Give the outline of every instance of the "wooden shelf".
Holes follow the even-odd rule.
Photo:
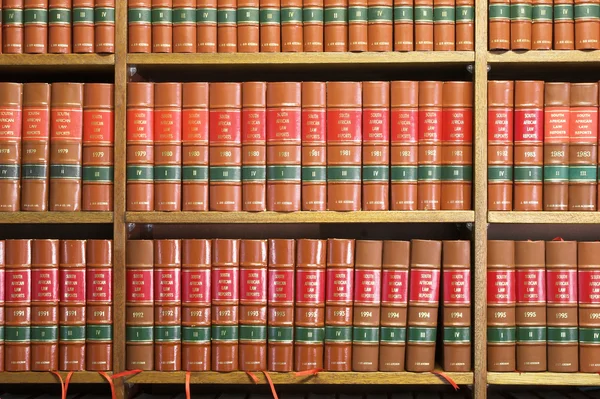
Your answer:
[[[108,70],[113,68],[115,64],[115,56],[111,54],[104,55],[96,54],[2,54],[0,57],[0,66],[28,69],[42,69],[50,66],[54,69],[79,71],[100,70],[104,69]]]
[[[513,51],[501,52],[487,52],[487,62],[490,64],[517,64],[520,66],[527,64],[588,64],[600,64],[600,50],[596,51],[589,51],[568,50],[564,51],[535,51],[517,52]]]
[[[273,212],[172,212],[126,212],[125,223],[163,224],[212,223],[234,224],[257,223],[391,223],[466,223],[474,221],[474,211],[392,211],[334,212],[330,211],[320,212],[306,212],[283,213]]]
[[[532,212],[524,211],[488,211],[488,223],[526,224],[538,223],[539,224],[593,224],[600,223],[600,212],[563,212],[541,211]]]
[[[497,385],[546,385],[579,386],[596,386],[600,384],[600,376],[596,373],[564,373],[542,372],[487,372],[487,380],[488,384]]]
[[[340,385],[373,384],[424,385],[440,385],[449,384],[446,380],[432,373],[418,373],[402,372],[398,373],[374,372],[321,372],[315,376],[306,376],[296,377],[294,373],[280,373],[272,372],[270,375],[275,385],[280,384],[331,384]],[[253,380],[244,372],[221,373],[217,372],[194,372],[191,378],[191,383],[196,384],[254,384]],[[127,379],[127,383],[140,383],[183,384],[185,380],[185,372],[164,372],[148,371],[136,375]],[[473,384],[473,372],[455,373],[443,373],[454,380],[458,385]],[[261,384],[266,383],[264,375],[259,371],[254,373]]]
[[[11,384],[40,383],[46,384],[51,383],[59,383],[59,379],[53,374],[49,372],[2,372],[0,375],[0,381],[4,384]],[[95,372],[80,371],[82,372],[75,372],[71,378],[70,383],[83,383],[87,384],[94,383],[105,383],[107,382],[101,375]],[[59,372],[64,381],[68,373],[66,372]],[[113,373],[109,372],[107,374],[111,375]]]
[[[113,223],[113,212],[0,212],[0,224],[90,224]]]

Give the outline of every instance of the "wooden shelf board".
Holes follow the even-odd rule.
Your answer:
[[[0,224],[88,224],[113,223],[113,212],[0,212]]]
[[[551,385],[574,386],[596,386],[600,384],[600,376],[596,373],[564,373],[542,372],[487,372],[487,380],[488,384],[497,385]]]
[[[535,51],[517,52],[513,51],[499,52],[487,52],[487,62],[490,64],[511,64],[518,63],[519,65],[530,64],[572,64],[576,63],[581,64],[600,64],[600,50],[596,51],[589,51],[568,50],[564,51]]]
[[[2,372],[0,375],[0,382],[3,384],[39,383],[47,384],[50,383],[59,383],[59,379],[53,374],[49,372]],[[75,372],[71,378],[70,383],[103,383],[107,382],[98,372],[92,372],[83,371],[79,372]],[[68,373],[66,372],[59,372],[64,381]],[[112,375],[111,371],[106,374]]]
[[[0,66],[7,67],[40,68],[50,66],[57,67],[61,69],[70,70],[101,69],[104,68],[112,68],[115,63],[115,56],[111,54],[110,55],[90,54],[2,54],[0,57]]]
[[[280,384],[333,384],[340,385],[373,384],[424,385],[438,385],[449,384],[444,379],[432,373],[418,373],[402,372],[398,373],[388,372],[321,372],[315,376],[306,376],[296,377],[294,373],[281,373],[271,372],[270,375],[275,385]],[[253,380],[244,372],[221,373],[217,372],[193,372],[190,383],[197,384],[254,384]],[[126,383],[183,384],[185,380],[185,372],[166,372],[146,371],[127,379]],[[449,372],[444,374],[451,378],[458,384],[464,385],[473,383],[473,372],[455,373]],[[266,383],[264,375],[259,372],[255,372],[260,384]]]
[[[125,221],[129,223],[161,224],[206,223],[241,224],[251,223],[379,223],[465,223],[474,221],[474,211],[391,211],[335,212],[331,211],[319,212],[302,212],[282,213],[268,212],[177,212],[170,213],[166,212],[126,212]]]
[[[538,223],[547,224],[593,224],[600,223],[600,212],[562,212],[540,211],[533,212],[523,211],[488,211],[488,223],[495,223],[526,224]]]

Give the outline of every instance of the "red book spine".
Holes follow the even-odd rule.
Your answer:
[[[260,51],[260,0],[241,0],[237,2],[237,33],[238,51],[242,53],[256,53]]]
[[[201,53],[213,53],[217,52],[217,0],[197,0],[196,5],[196,23],[197,45],[196,52]]]
[[[197,37],[196,30],[196,0],[173,0],[173,52],[178,53],[195,53],[197,45],[196,42]]]
[[[554,0],[554,7],[553,11],[554,15],[553,31],[553,50],[575,50],[575,36],[574,25],[575,27],[573,8],[574,4],[574,0]]]
[[[394,22],[393,29],[394,51],[412,51],[414,48],[414,23],[413,0],[393,0],[394,8]]]
[[[154,210],[159,211],[181,211],[181,165],[182,121],[182,83],[154,83],[154,155]]]
[[[0,83],[0,93],[2,93],[0,101],[0,174],[3,177],[0,181],[0,212],[11,212],[20,210],[20,172],[21,150],[22,124],[22,100],[23,88],[21,83]]]
[[[72,29],[73,53],[93,53],[95,41],[94,33],[94,0],[73,0],[73,25]]]
[[[31,247],[32,251],[31,278],[31,371],[49,371],[58,369],[58,342],[59,330],[58,326],[59,294],[59,240],[32,240]]]
[[[113,191],[114,139],[114,84],[87,83],[84,87],[83,120],[83,146],[82,211],[113,211]]]
[[[534,0],[532,10],[532,50],[552,50],[553,34],[553,12],[552,8],[553,4],[553,0]]]
[[[597,281],[600,280],[600,242],[596,241],[592,242],[578,242],[577,251],[578,273],[577,271],[578,293],[578,314],[579,336],[579,371],[586,373],[596,373],[600,371],[600,366],[597,361],[600,352],[600,348],[595,342],[594,335],[600,325],[597,315],[600,307],[600,298],[597,294]]]
[[[23,27],[23,52],[31,54],[47,53],[48,25],[48,0],[24,0]]]
[[[115,51],[115,0],[96,0],[94,10],[95,34],[95,44],[94,48],[96,53],[113,54]]]
[[[128,0],[128,52],[133,53],[148,53],[152,52],[152,28],[151,5],[151,0]]]
[[[597,15],[597,10],[600,5],[600,0],[575,0],[574,10],[578,16],[575,20],[575,50],[596,50],[600,48],[600,20]]]
[[[23,53],[23,16],[24,0],[3,0],[2,11],[2,31],[2,53],[7,54],[19,54]]]
[[[281,37],[280,14],[281,3],[280,0],[260,0],[260,52],[281,52]]]
[[[0,243],[0,328],[1,332],[0,345],[0,372],[4,371],[4,352],[5,318],[5,255],[5,241],[1,240]]]
[[[281,52],[303,52],[303,17],[302,0],[281,0]]]
[[[348,0],[324,0],[324,11],[323,13],[325,21],[324,26],[324,52],[348,52]]]
[[[414,0],[414,49],[417,51],[434,51],[434,0]]]
[[[434,51],[455,51],[455,0],[434,0],[433,16],[434,22]]]
[[[509,50],[511,47],[511,23],[510,0],[489,0],[488,16],[489,22],[488,26],[489,38],[489,50]]]
[[[173,20],[172,16],[173,10],[173,0],[152,0],[151,2],[152,12],[152,53],[173,53],[172,45],[173,39],[172,35],[173,31]]]
[[[393,50],[394,41],[393,32],[393,0],[370,0],[368,4],[369,19],[368,26],[368,51],[388,52]]]
[[[511,19],[510,26],[510,30],[511,50],[531,50],[532,10],[532,0],[510,0],[510,15]]]
[[[347,10],[348,16],[348,51],[353,52],[363,52],[368,50],[369,41],[368,32],[368,0],[348,0],[348,6]]]
[[[49,0],[48,9],[48,53],[66,54],[72,52],[71,42],[72,40],[71,24],[72,16],[72,7],[71,0]]]
[[[418,156],[417,189],[418,210],[441,210],[441,168],[442,156],[441,152],[442,130],[442,92],[443,82],[424,81],[419,83],[418,140]]]
[[[303,32],[304,36],[303,41],[304,52],[323,52],[324,50],[324,0],[303,0]]]
[[[456,22],[455,30],[456,42],[456,51],[474,51],[474,31],[475,9],[475,0],[456,0],[455,16]]]
[[[59,359],[58,366],[60,371],[80,371],[85,370],[86,353],[85,349],[86,333],[86,240],[62,240],[59,244],[59,279],[60,283],[59,310]]]
[[[222,53],[234,53],[238,51],[237,28],[237,0],[217,0],[217,52]]]
[[[266,207],[266,130],[267,126],[266,119],[266,82],[243,82],[242,87],[242,203],[242,211],[264,211]]]
[[[6,240],[5,245],[5,300],[4,309],[5,313],[4,356],[4,371],[31,371],[30,339],[31,331],[31,240]]]

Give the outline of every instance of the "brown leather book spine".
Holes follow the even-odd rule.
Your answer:
[[[243,371],[259,371],[267,369],[267,263],[268,253],[267,240],[240,240],[240,284],[239,291],[240,295],[239,332],[239,369]]]
[[[85,344],[86,338],[86,240],[61,240],[59,244],[59,276],[60,286],[59,309],[59,354],[58,369],[64,371],[80,371],[85,370],[86,350]]]
[[[489,81],[488,86],[488,200],[488,210],[513,210],[513,128],[514,98],[514,81]]]
[[[303,17],[302,0],[281,0],[281,52],[303,52]]]
[[[434,370],[439,300],[440,274],[442,250],[442,241],[412,240],[411,244],[409,301],[408,306],[407,328],[406,371],[417,372],[433,371]]]
[[[211,271],[212,305],[211,315],[212,319],[212,337],[211,370],[224,372],[235,371],[239,370],[239,346],[238,342],[239,332],[238,322],[239,318],[239,287],[240,241],[233,239],[213,239],[212,244],[212,267]]]
[[[455,51],[455,0],[434,0],[433,18],[434,20],[434,51]]]
[[[296,251],[295,239],[270,239],[268,243],[268,281],[267,336],[268,341],[267,348],[267,367],[268,371],[289,372],[294,370],[294,337],[293,333],[294,319],[294,271]]]
[[[443,300],[442,309],[443,331],[443,370],[449,372],[467,372],[471,370],[471,257],[471,241],[444,241],[442,251],[442,271],[443,275],[442,284]]]
[[[182,297],[181,315],[182,335],[182,371],[209,371],[211,364],[211,352],[210,348],[211,328],[211,241],[204,239],[185,239],[181,241],[182,251],[181,291]]]
[[[217,0],[217,52],[222,53],[234,53],[238,51],[237,28],[237,22],[238,18],[237,13],[237,4],[236,0]]]
[[[259,19],[260,27],[260,52],[281,52],[281,4],[280,0],[260,0],[260,15]]]
[[[388,52],[393,50],[394,39],[393,34],[394,22],[393,0],[370,0],[368,3],[368,51],[384,52]]]
[[[66,54],[72,52],[72,28],[71,24],[72,18],[72,4],[71,0],[48,0],[48,53]]]
[[[181,211],[181,154],[182,132],[182,83],[154,83],[154,155],[154,210],[159,211]]]
[[[126,174],[127,182],[126,197],[128,211],[154,211],[154,87],[154,83],[136,82],[127,84],[127,125],[126,129],[127,141],[127,170]]]
[[[414,17],[413,0],[394,0],[393,4],[394,6],[393,12],[394,16],[393,36],[394,44],[394,51],[413,51],[414,47]]]
[[[115,0],[95,0],[94,16],[95,44],[94,48],[96,53],[105,54],[113,54],[115,51]]]
[[[94,6],[95,6],[94,0],[72,0],[72,37],[73,53],[93,53],[95,44]]]
[[[352,344],[352,371],[365,371],[374,372],[379,370],[379,364],[380,317],[381,289],[381,274],[383,254],[383,241],[363,240],[356,240],[356,249],[354,283],[354,296]]]
[[[337,211],[354,211],[361,210],[362,205],[361,200],[362,131],[362,82],[327,82],[327,192],[328,210]]]
[[[295,299],[294,334],[294,371],[302,371],[316,369],[323,369],[324,363],[325,314],[326,268],[326,240],[300,239],[296,243]]]
[[[532,50],[552,50],[553,32],[553,4],[552,0],[533,0],[532,15]]]
[[[497,372],[501,371],[511,372],[516,370],[516,285],[515,262],[515,241],[488,240],[487,261],[487,370]]]
[[[302,82],[302,164],[302,191],[301,195],[303,211],[323,211],[327,209],[327,181],[326,116],[326,82]]]
[[[514,210],[523,211],[539,211],[543,209],[542,192],[543,187],[542,180],[543,154],[543,130],[544,117],[543,113],[544,93],[544,81],[515,81],[514,137]]]
[[[128,0],[128,53],[148,53],[152,52],[152,23],[151,0]]]
[[[511,50],[531,50],[532,46],[531,44],[532,34],[532,12],[533,8],[532,4],[533,0],[510,0],[511,32],[510,31],[511,46]]]
[[[597,293],[597,287],[596,283],[600,277],[600,242],[596,241],[594,242],[578,242],[577,252],[578,262],[578,305],[579,333],[579,371],[585,373],[596,373],[600,371],[600,365],[597,360],[600,355],[600,341],[597,335],[598,329],[600,326],[600,299]]]
[[[0,239],[0,332],[0,372],[4,372],[4,347],[5,325],[5,292],[6,294],[5,285],[5,241]]]
[[[152,35],[152,53],[172,53],[173,51],[173,0],[151,0]]]
[[[391,81],[391,139],[390,156],[391,170],[390,175],[391,187],[390,210],[417,210],[417,182],[418,160],[418,81]]]
[[[113,345],[113,257],[113,240],[88,240],[86,247],[86,257],[87,267],[86,272],[87,282],[86,287],[87,291],[86,326],[86,371],[112,371]]]
[[[303,14],[304,52],[324,52],[324,0],[303,0]]]
[[[48,26],[48,0],[25,0],[23,4],[23,52],[30,54],[39,54],[47,52]]]
[[[5,299],[4,310],[5,314],[4,349],[4,371],[14,372],[19,371],[31,371],[30,339],[31,335],[31,240],[5,240]]]
[[[43,371],[58,370],[58,342],[59,330],[58,326],[59,290],[59,240],[32,240],[31,245],[31,371]]]
[[[154,240],[154,359],[155,371],[181,371],[181,247],[181,240],[165,239],[163,240]]]
[[[554,32],[553,49],[556,50],[575,50],[574,11],[574,0],[554,0],[553,5],[553,17],[554,21],[553,28]]]
[[[474,31],[475,9],[475,0],[456,0],[455,9],[455,27],[456,51],[474,51]]]
[[[355,241],[347,239],[327,239],[327,266],[325,308],[325,346],[324,367],[325,371],[352,371],[352,329],[354,282]]]
[[[390,157],[389,153],[390,147],[390,87],[389,82],[363,82],[363,117],[362,178],[363,182],[362,191],[363,210],[370,211],[383,211],[389,209],[389,171]]]
[[[547,371],[547,348],[546,343],[547,339],[546,320],[546,281],[545,258],[545,241],[515,241],[516,294],[516,370],[522,372]]]
[[[49,211],[81,211],[82,163],[83,107],[83,83],[52,83],[51,88],[50,135],[50,188]]]
[[[441,210],[471,210],[471,199],[473,175],[473,158],[472,154],[473,140],[473,82],[444,82],[442,91],[443,103],[443,116],[441,156],[442,160],[441,175]]]
[[[267,189],[266,174],[266,131],[267,127],[266,114],[266,98],[267,82],[243,82],[242,87],[242,206],[242,211],[266,211],[266,193]]]
[[[267,210],[272,211],[285,212],[300,211],[301,205],[301,82],[268,82],[267,87],[267,114],[266,118],[267,126]]]
[[[324,52],[348,52],[348,0],[324,0],[323,4],[324,30]]]
[[[217,53],[217,0],[196,0],[196,31],[197,37],[196,42],[197,44],[196,53]]]
[[[82,211],[112,211],[113,207],[114,153],[114,84],[86,83],[84,87],[83,118],[82,203]]]
[[[126,312],[125,316],[126,344],[126,370],[133,370],[138,369],[146,371],[154,370],[154,281],[153,277],[154,251],[152,240],[128,240],[126,246]]]
[[[546,242],[546,270],[547,292],[547,334],[548,344],[547,348],[548,366],[548,372],[577,372],[579,368],[578,322],[577,289],[577,241],[554,240]]]
[[[3,32],[2,35],[2,53],[7,54],[19,54],[23,53],[23,14],[24,0],[3,0],[2,15],[3,16],[2,27]]]
[[[238,51],[242,53],[255,53],[261,51],[261,31],[262,27],[260,18],[262,15],[261,11],[262,5],[259,0],[240,0],[237,4],[237,33]],[[269,17],[269,22],[273,23],[274,14],[275,10],[268,10],[267,4],[265,4],[265,15],[270,12]],[[270,33],[267,24],[265,24],[266,34]],[[264,37],[266,41],[267,36]]]
[[[488,17],[489,22],[488,26],[489,44],[489,50],[511,50],[511,6],[509,0],[489,0]]]
[[[434,51],[434,0],[414,0],[414,49],[417,51]]]
[[[405,370],[406,331],[409,274],[410,242],[386,240],[383,244],[382,253],[383,251],[381,281],[381,308],[379,354],[379,371],[394,372],[400,372]]]
[[[369,43],[368,32],[369,15],[368,10],[368,0],[348,0],[348,51],[353,52],[363,52],[368,50]]]
[[[598,10],[600,6],[600,0],[574,0],[575,30],[575,50],[595,50],[600,48],[600,17],[598,14]]]
[[[598,115],[598,83],[571,83],[571,102],[569,134],[569,211],[595,211],[597,207],[597,181]]]
[[[0,177],[0,212],[12,212],[20,210],[20,174],[21,152],[22,124],[22,100],[23,88],[21,83],[0,83]]]
[[[173,53],[195,53],[197,46],[196,42],[197,38],[196,29],[196,0],[173,0]]]
[[[214,211],[242,211],[242,184],[241,173],[242,169],[241,144],[241,110],[242,104],[241,83],[209,83],[210,110],[209,125],[209,210]]]
[[[443,113],[442,109],[443,101],[443,82],[435,81],[421,81],[419,85],[418,140],[417,209],[422,210],[441,210],[441,203],[442,151]]]

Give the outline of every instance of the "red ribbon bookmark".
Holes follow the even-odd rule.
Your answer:
[[[432,371],[431,373],[438,376],[442,378],[451,385],[457,392],[460,388],[453,379],[444,373],[440,371]]]
[[[116,396],[114,386],[114,380],[120,378],[137,374],[142,372],[142,370],[137,369],[135,370],[130,370],[115,374],[111,376],[105,372],[101,371],[98,372],[108,383],[110,387],[111,391],[111,397],[112,399],[116,399]]]
[[[310,369],[294,373],[296,377],[309,376],[316,376],[320,372],[324,370],[320,368],[313,368],[315,369]]]
[[[68,372],[65,380],[63,382],[63,380],[60,374],[56,371],[49,371],[53,374],[58,378],[61,385],[61,399],[66,399],[67,395],[68,386],[71,378],[74,372],[72,371]]]

